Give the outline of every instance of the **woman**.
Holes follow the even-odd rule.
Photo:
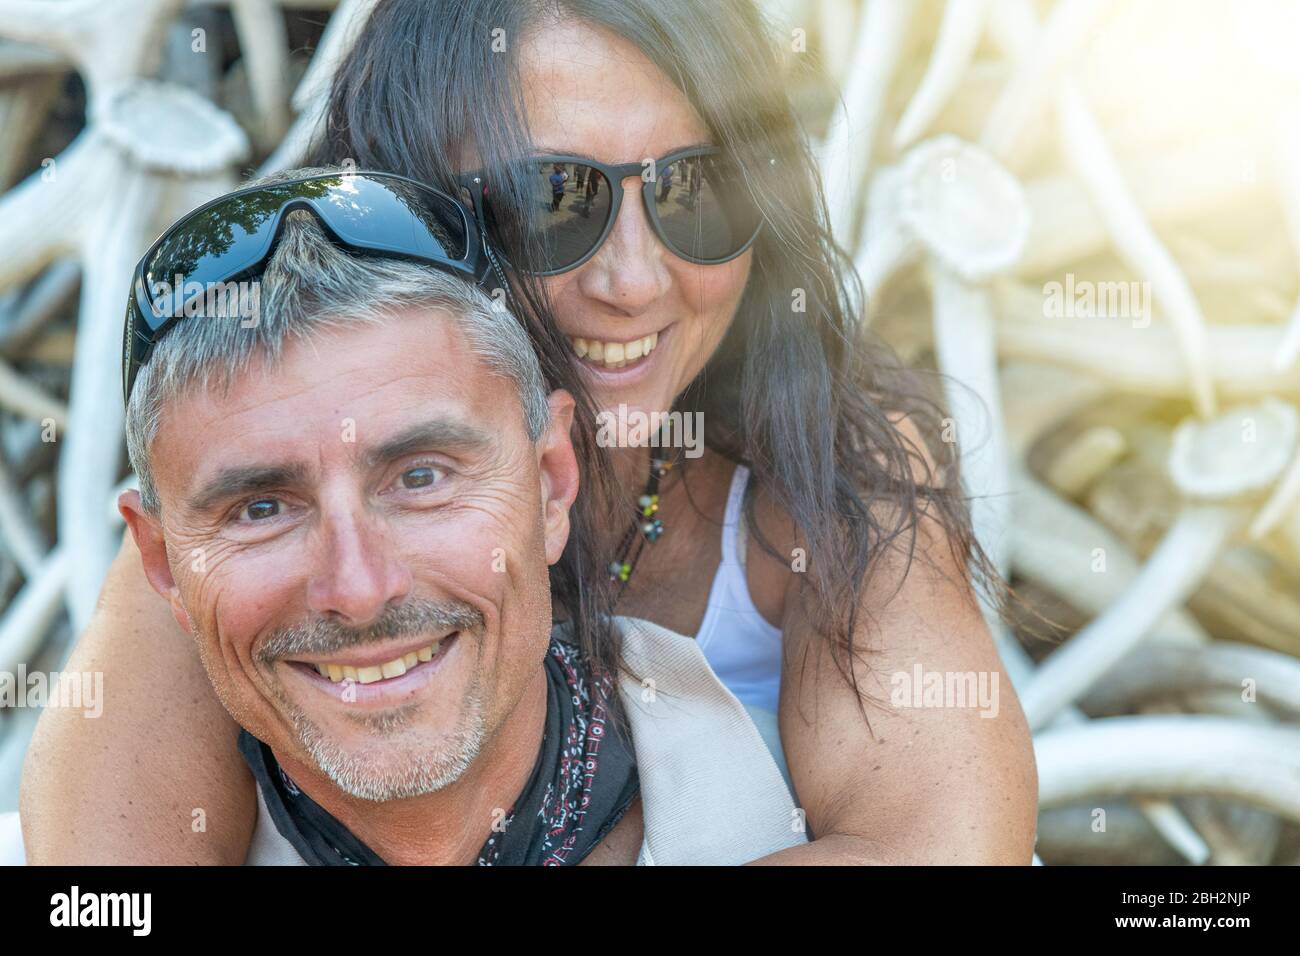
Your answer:
[[[816,172],[781,85],[779,65],[750,0],[558,0],[384,0],[338,72],[321,159],[410,174],[467,197],[506,259],[514,292],[538,339],[568,341],[574,367],[598,409],[703,413],[705,453],[677,461],[655,484],[645,447],[587,449],[595,480],[584,492],[608,503],[599,532],[612,554],[614,609],[696,637],[720,677],[747,705],[779,712],[780,737],[813,842],[763,861],[780,863],[1029,862],[1033,845],[1036,787],[1028,730],[973,597],[982,561],[958,493],[953,447],[934,440],[940,415],[913,378],[866,341],[848,268],[829,237]],[[52,710],[41,720],[23,784],[28,846],[33,861],[239,862],[253,825],[254,787],[235,749],[236,729],[211,693],[196,656],[145,582],[128,539],[106,585],[100,610],[68,667],[104,671],[111,701],[101,722],[71,721]],[[890,698],[891,676],[924,672],[992,672],[1004,692],[997,719],[983,720],[975,709],[913,709]],[[592,217],[547,221],[536,169],[586,160],[592,170],[620,167],[601,187]],[[656,201],[654,168],[681,162],[700,164],[702,186],[694,209]]]

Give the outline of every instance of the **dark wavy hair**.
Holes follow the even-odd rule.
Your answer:
[[[493,50],[493,39],[505,39],[509,52],[532,30],[575,17],[630,41],[686,95],[720,147],[732,153],[764,218],[747,288],[723,343],[676,404],[683,411],[703,411],[709,449],[750,467],[760,488],[792,519],[809,551],[802,601],[847,680],[857,689],[859,600],[887,548],[903,549],[910,570],[922,515],[939,521],[967,584],[986,586],[999,580],[975,540],[957,472],[956,445],[940,440],[943,414],[932,382],[909,370],[868,331],[857,304],[864,301],[852,263],[833,241],[818,170],[785,88],[773,36],[751,0],[381,0],[337,74],[316,160],[399,172],[456,193],[462,146],[470,143],[492,178],[496,205],[525,210],[529,187],[517,161],[531,151],[513,54]],[[567,342],[556,326],[541,282],[515,274],[510,278],[552,386],[569,388],[580,400],[575,433],[585,483],[570,549],[552,575],[557,601],[576,619],[587,649],[599,661],[616,661],[617,650],[604,644],[598,618],[610,605],[605,572],[610,542],[597,542],[591,518],[615,490],[608,466],[584,425],[595,421]],[[890,421],[901,414],[915,425],[936,468]],[[752,493],[745,511],[761,547],[788,564],[756,527]],[[803,311],[793,310],[800,289]]]

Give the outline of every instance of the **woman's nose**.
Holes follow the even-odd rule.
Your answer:
[[[642,182],[638,177],[623,182],[623,201],[610,233],[599,251],[580,273],[578,281],[582,292],[610,309],[632,316],[642,313],[668,292],[672,279],[665,257],[671,255],[658,239],[641,198]]]

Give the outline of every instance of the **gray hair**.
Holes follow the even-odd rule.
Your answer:
[[[522,324],[498,301],[494,301],[469,281],[424,264],[389,257],[352,255],[331,242],[311,213],[296,210],[287,216],[276,249],[259,278],[251,321],[247,308],[251,297],[232,294],[209,296],[202,315],[180,321],[158,342],[149,361],[139,370],[126,411],[127,454],[138,477],[143,509],[156,515],[162,510],[148,455],[166,406],[191,388],[228,390],[255,357],[278,362],[286,345],[329,329],[391,321],[396,310],[412,306],[444,309],[454,317],[475,354],[492,373],[512,381],[517,391],[529,440],[536,442],[549,423],[548,392],[536,353]],[[248,184],[259,185],[334,170],[318,169],[289,170]]]

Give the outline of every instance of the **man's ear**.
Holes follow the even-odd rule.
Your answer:
[[[549,566],[559,561],[570,532],[570,509],[577,495],[579,486],[579,472],[570,434],[572,425],[575,405],[573,397],[566,391],[557,389],[548,396],[550,411],[550,424],[537,443],[539,472],[544,520],[546,559]]]
[[[167,557],[167,551],[160,520],[143,509],[139,492],[135,490],[123,491],[118,500],[118,509],[127,523],[139,551],[146,576],[151,585],[170,605],[175,619],[187,633],[194,634],[192,622],[180,599],[179,589],[175,583]]]

